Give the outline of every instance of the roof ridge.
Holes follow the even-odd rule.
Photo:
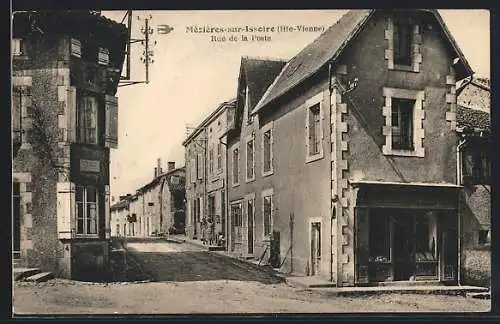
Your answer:
[[[256,60],[268,61],[279,62],[287,62],[290,60],[281,58],[274,57],[260,56],[255,56],[245,55],[241,57],[243,58],[241,59]]]

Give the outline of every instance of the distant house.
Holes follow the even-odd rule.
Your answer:
[[[288,272],[325,278],[341,286],[348,286],[411,281],[455,283],[459,280],[461,251],[460,196],[462,191],[457,166],[457,111],[456,82],[471,76],[473,71],[436,10],[351,10],[315,40],[286,63],[254,107],[245,113],[241,125],[254,124],[259,125],[236,137],[236,142],[229,142],[230,197],[229,242],[242,242],[236,248],[248,255],[251,214],[255,214],[254,257],[267,259],[274,266]],[[260,145],[262,154],[250,159],[240,152],[253,152]]]
[[[457,104],[460,106],[475,109],[481,110],[486,112],[490,112],[490,93],[491,93],[489,80],[484,78],[473,78],[469,79],[465,79],[457,84]]]
[[[162,171],[160,160],[158,160],[158,164],[155,170],[153,180],[136,190],[137,202],[132,205],[135,210],[136,236],[146,237],[168,232],[175,229],[176,232],[184,233],[185,219],[185,168],[175,168],[175,162],[168,162],[168,167],[166,172]]]

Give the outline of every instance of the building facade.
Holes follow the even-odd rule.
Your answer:
[[[122,68],[128,36],[126,26],[89,12],[61,11],[15,13],[13,17],[12,65],[13,83],[12,105],[14,206],[13,211],[13,245],[14,257],[21,257],[23,265],[53,272],[56,276],[77,279],[97,279],[106,275],[108,260],[108,241],[110,237],[109,198],[109,149],[117,147],[117,99],[115,95]]]
[[[234,126],[227,133],[228,153],[228,218],[228,252],[243,257],[253,257],[260,256],[268,245],[270,236],[269,209],[274,207],[272,203],[272,195],[273,183],[270,176],[273,172],[273,159],[271,146],[273,145],[273,133],[272,127],[260,128],[260,119],[249,114],[284,66],[286,62],[282,60],[273,59],[242,57],[240,65]],[[264,213],[267,218],[263,221]]]
[[[218,244],[218,238],[226,237],[227,224],[226,219],[226,201],[227,193],[226,178],[227,174],[226,161],[226,150],[227,142],[225,137],[234,111],[234,99],[223,103],[200,124],[186,139],[182,144],[185,148],[187,217],[186,230],[186,236],[195,239],[204,239],[203,234],[207,240],[209,235],[212,239],[212,244]]]
[[[490,109],[490,90],[487,83],[472,79],[457,90],[458,103],[457,120],[457,133],[460,139],[458,153],[458,173],[463,189],[460,196],[461,238],[462,254],[460,260],[463,282],[467,284],[489,286],[491,282],[491,166]]]
[[[472,75],[470,67],[436,10],[352,10],[288,62],[249,115],[257,117],[262,136],[271,128],[272,138],[271,152],[272,171],[259,177],[268,182],[267,188],[255,193],[256,200],[262,201],[262,207],[255,208],[256,214],[261,212],[263,234],[256,237],[256,245],[268,246],[270,262],[286,271],[327,278],[342,287],[400,281],[457,282],[459,274],[460,243],[459,200],[461,187],[457,172],[457,113],[456,82]],[[234,210],[235,218],[241,213],[238,206]],[[245,174],[239,181],[248,181]]]

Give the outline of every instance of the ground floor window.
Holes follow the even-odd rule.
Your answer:
[[[99,192],[98,188],[91,186],[86,186],[76,185],[76,194],[75,198],[76,202],[77,230],[77,234],[84,235],[97,235],[98,231],[98,220],[99,204],[98,202]]]

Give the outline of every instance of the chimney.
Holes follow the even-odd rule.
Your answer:
[[[161,164],[161,160],[159,157],[157,160],[157,166],[154,170],[154,178],[158,177],[161,173],[162,174]]]
[[[169,161],[168,164],[167,171],[171,171],[175,169],[175,162]]]

